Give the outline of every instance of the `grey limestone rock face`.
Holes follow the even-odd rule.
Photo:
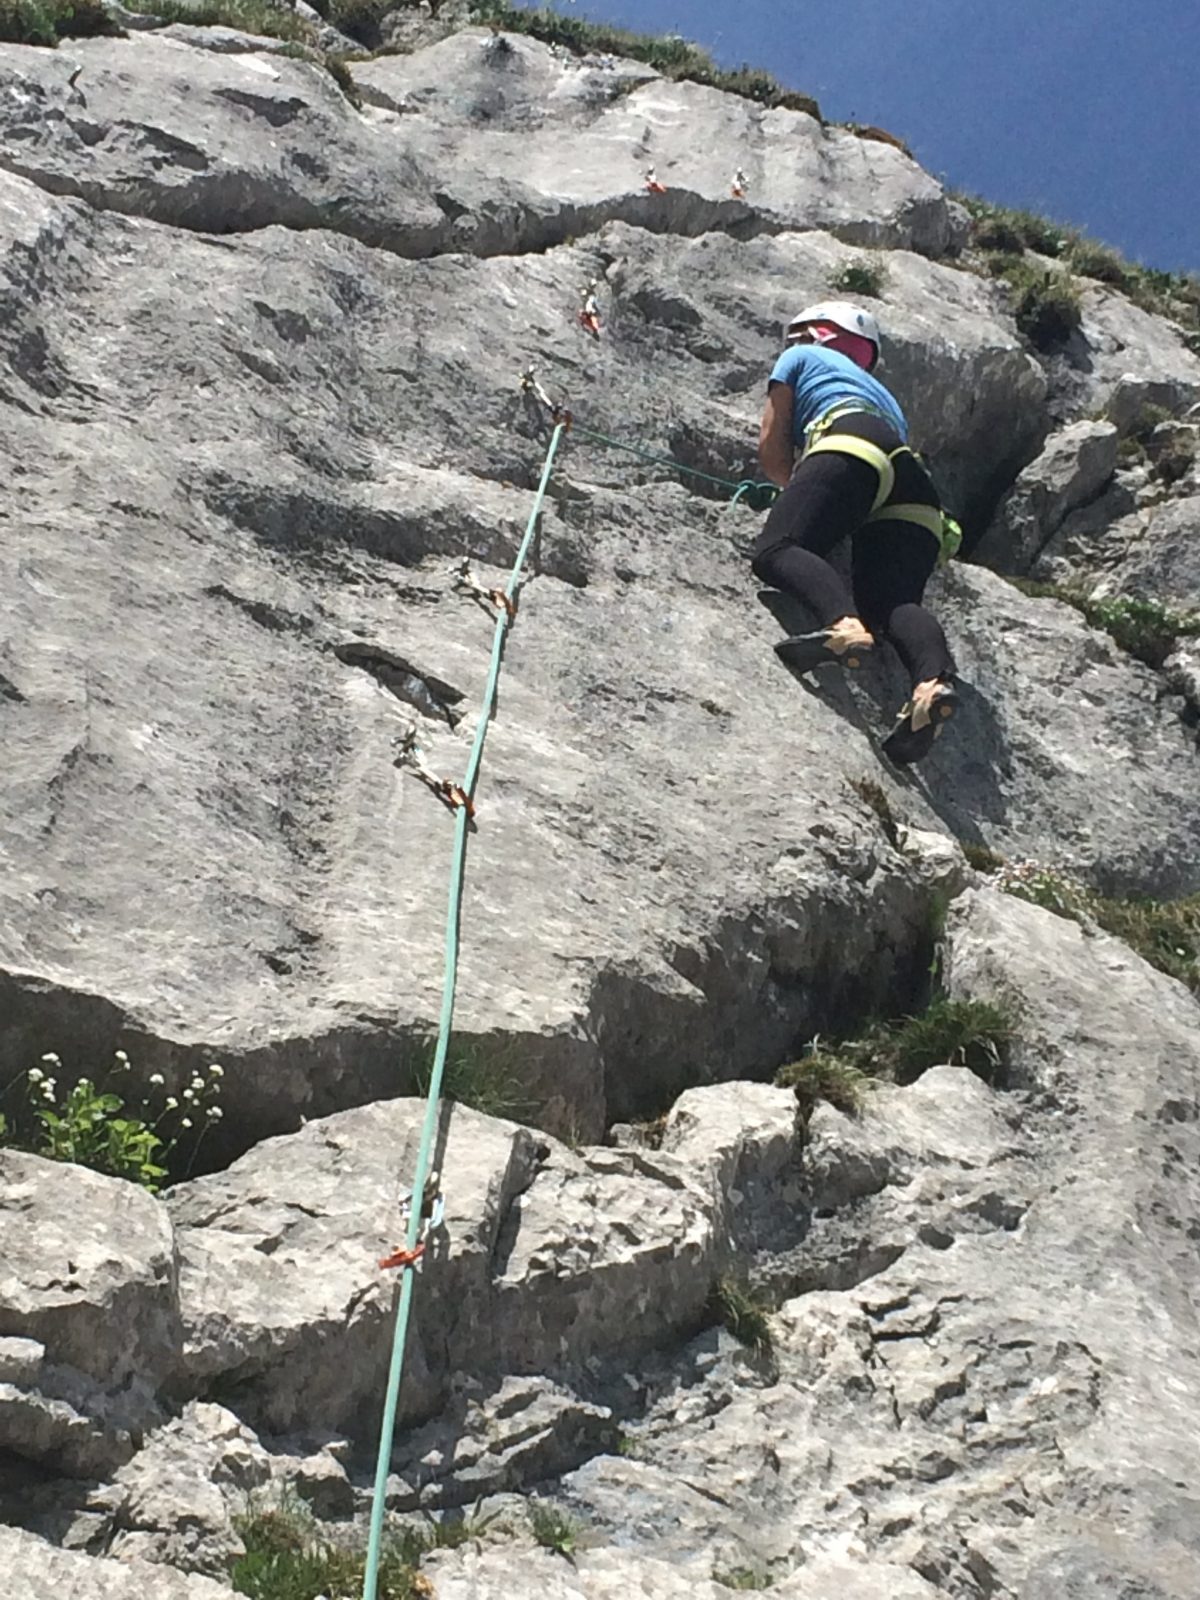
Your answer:
[[[231,1600],[234,1592],[227,1584],[202,1576],[182,1573],[167,1566],[93,1558],[81,1553],[62,1549],[20,1529],[0,1526],[0,1582],[6,1586],[2,1592],[14,1600],[111,1600]]]
[[[797,685],[770,650],[786,620],[758,602],[746,560],[762,519],[729,492],[753,476],[756,422],[784,320],[855,266],[877,269],[885,368],[943,489],[989,561],[1194,606],[1195,470],[1183,463],[1200,365],[1175,328],[1096,288],[1072,345],[1044,362],[1022,344],[997,283],[955,265],[966,217],[901,149],[650,72],[472,28],[354,68],[370,104],[357,112],[326,72],[244,37],[180,26],[132,38],[0,49],[0,845],[0,1083],[49,1049],[86,1071],[127,1049],[137,1081],[222,1061],[226,1134],[204,1148],[215,1167],[162,1198],[8,1151],[0,1155],[0,1484],[4,1513],[78,1550],[0,1530],[0,1568],[25,1596],[215,1598],[237,1541],[230,1510],[246,1489],[287,1489],[331,1522],[362,1514],[390,1334],[392,1282],[375,1264],[399,1240],[441,979],[451,816],[397,755],[409,730],[435,775],[463,772],[492,649],[493,609],[454,584],[464,555],[484,590],[502,582],[527,525],[549,425],[520,382],[528,367],[576,419],[551,478],[492,721],[469,851],[456,1027],[476,1071],[515,1075],[532,1127],[448,1106],[438,1136],[448,1211],[420,1274],[389,1504],[412,1516],[535,1489],[584,1524],[571,1564],[524,1539],[440,1552],[427,1569],[444,1597],[719,1597],[745,1572],[789,1598],[1072,1600],[1110,1588],[1180,1600],[1200,1594],[1195,1508],[1197,1002],[1116,943],[969,885],[958,842],[1059,863],[1105,891],[1166,896],[1200,890],[1192,646],[1154,674],[1061,604],[1029,598],[980,565],[955,565],[930,588],[959,662],[963,711],[920,770],[898,774],[877,748],[907,689],[886,651],[854,678]],[[822,1109],[799,1131],[792,1097],[764,1082],[808,1040],[917,1003],[948,898],[945,974],[952,995],[1008,999],[1019,1016],[1006,1075],[989,1087],[952,1062],[873,1094],[861,1122]],[[712,1282],[725,1274],[770,1296],[774,1349],[754,1357],[713,1325]],[[1150,404],[1176,418],[1130,460]],[[598,340],[577,322],[585,284],[601,306]]]
[[[906,1567],[940,1594],[1025,1596],[1050,1572],[1141,1576],[1167,1594],[1190,1592],[1200,1555],[1188,1523],[1187,1429],[1179,1398],[1192,1392],[1198,1351],[1187,1237],[1196,1213],[1193,1095],[1199,1067],[1196,1001],[1114,942],[992,893],[972,893],[956,901],[949,930],[949,985],[954,995],[1006,996],[1020,1015],[1012,1089],[990,1090],[956,1067],[934,1069],[912,1090],[878,1090],[859,1128],[836,1112],[819,1113],[806,1156],[817,1216],[804,1251],[820,1258],[823,1235],[844,1227],[877,1241],[892,1234],[898,1246],[881,1271],[786,1301],[779,1314],[773,1369],[753,1385],[720,1362],[700,1381],[684,1361],[636,1430],[633,1458],[598,1457],[564,1480],[563,1499],[603,1542],[632,1525],[645,1552],[674,1566],[703,1548],[723,1570],[765,1563],[803,1594],[819,1594],[820,1551],[841,1545],[869,1593],[891,1592],[873,1562]],[[1091,1535],[1098,1519],[1111,1529],[1100,1568]]]
[[[111,1504],[112,1529],[105,1552],[120,1561],[153,1562],[225,1579],[232,1559],[245,1551],[232,1521],[271,1480],[275,1464],[256,1436],[229,1412],[214,1404],[190,1403],[180,1415],[150,1436],[136,1456],[116,1474]]]
[[[1117,462],[1118,432],[1112,424],[1101,422],[1079,422],[1057,431],[1047,442],[1046,448],[1020,475],[998,510],[997,517],[974,553],[981,562],[1003,572],[1025,572],[1071,513],[1095,498],[1112,477]]]
[[[429,1240],[429,1270],[414,1316],[402,1407],[407,1418],[432,1415],[460,1373],[475,1379],[585,1369],[592,1360],[629,1358],[699,1324],[714,1280],[737,1247],[730,1213],[742,1202],[738,1182],[762,1202],[768,1187],[784,1185],[794,1161],[794,1105],[790,1094],[751,1085],[693,1091],[688,1099],[701,1126],[706,1108],[712,1125],[702,1166],[669,1145],[686,1146],[688,1110],[677,1113],[664,1151],[571,1150],[459,1106],[447,1109],[434,1156],[446,1188],[446,1223]],[[358,1427],[381,1391],[390,1349],[392,1293],[375,1264],[403,1234],[396,1183],[415,1163],[422,1102],[394,1100],[346,1112],[260,1146],[222,1174],[178,1186],[166,1199],[179,1236],[187,1381],[202,1392],[225,1392],[241,1413],[273,1434]]]
[[[134,1453],[142,1432],[161,1418],[161,1394],[174,1375],[181,1340],[174,1242],[169,1220],[156,1200],[135,1185],[12,1150],[0,1151],[0,1328],[6,1357],[0,1387],[0,1444],[19,1457],[80,1475],[104,1473]]]

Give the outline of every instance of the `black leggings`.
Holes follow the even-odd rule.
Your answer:
[[[804,458],[773,506],[752,553],[752,570],[761,581],[795,596],[811,610],[819,626],[827,627],[844,616],[859,616],[872,633],[893,643],[914,685],[929,679],[950,679],[955,667],[941,626],[921,605],[925,586],[937,563],[941,544],[932,532],[915,524],[884,519],[866,522],[879,487],[879,473],[867,461],[844,453],[821,451]],[[886,504],[916,503],[937,508],[940,503],[930,478],[915,456],[906,451],[894,457],[895,482]],[[903,443],[888,422],[870,413],[859,412],[837,418],[826,435],[851,434],[890,452]],[[839,541],[852,536],[852,593],[825,558]]]

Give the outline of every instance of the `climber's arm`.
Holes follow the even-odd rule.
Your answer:
[[[794,391],[790,384],[778,381],[769,383],[768,395],[761,422],[758,458],[762,471],[768,479],[782,487],[787,485],[790,479],[794,461],[793,422]]]

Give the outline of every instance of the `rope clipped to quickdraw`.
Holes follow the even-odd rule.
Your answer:
[[[496,613],[490,665],[466,770],[461,784],[452,784],[429,771],[411,739],[417,773],[455,809],[455,833],[448,891],[443,984],[440,1017],[403,1243],[379,1261],[380,1269],[400,1271],[389,1372],[381,1426],[362,1596],[364,1600],[377,1600],[386,1494],[416,1272],[424,1254],[427,1235],[441,1223],[443,1205],[440,1176],[430,1168],[456,995],[460,934],[460,917],[468,836],[474,813],[474,798],[487,730],[493,714],[506,635],[515,618],[519,580],[536,532],[553,464],[570,421],[556,420],[524,534],[504,590],[488,590],[476,585]],[[458,574],[469,593],[469,566]]]
[[[678,460],[613,437],[579,423],[570,410],[552,400],[537,378],[533,367],[529,367],[521,375],[522,391],[531,396],[545,408],[554,422],[565,421],[575,434],[635,455],[646,461],[665,466],[675,471],[733,491],[730,505],[743,504],[753,510],[760,511],[768,508],[780,491],[774,483],[751,479],[733,480],[697,469]]]

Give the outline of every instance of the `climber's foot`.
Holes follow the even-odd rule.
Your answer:
[[[794,671],[805,672],[823,664],[835,664],[855,669],[874,648],[875,640],[860,620],[854,617],[843,617],[827,628],[781,640],[774,647],[781,660]]]
[[[941,679],[930,679],[915,686],[910,700],[901,710],[895,727],[883,744],[884,753],[897,765],[913,764],[926,756],[950,719],[959,708],[959,696],[953,684]]]

